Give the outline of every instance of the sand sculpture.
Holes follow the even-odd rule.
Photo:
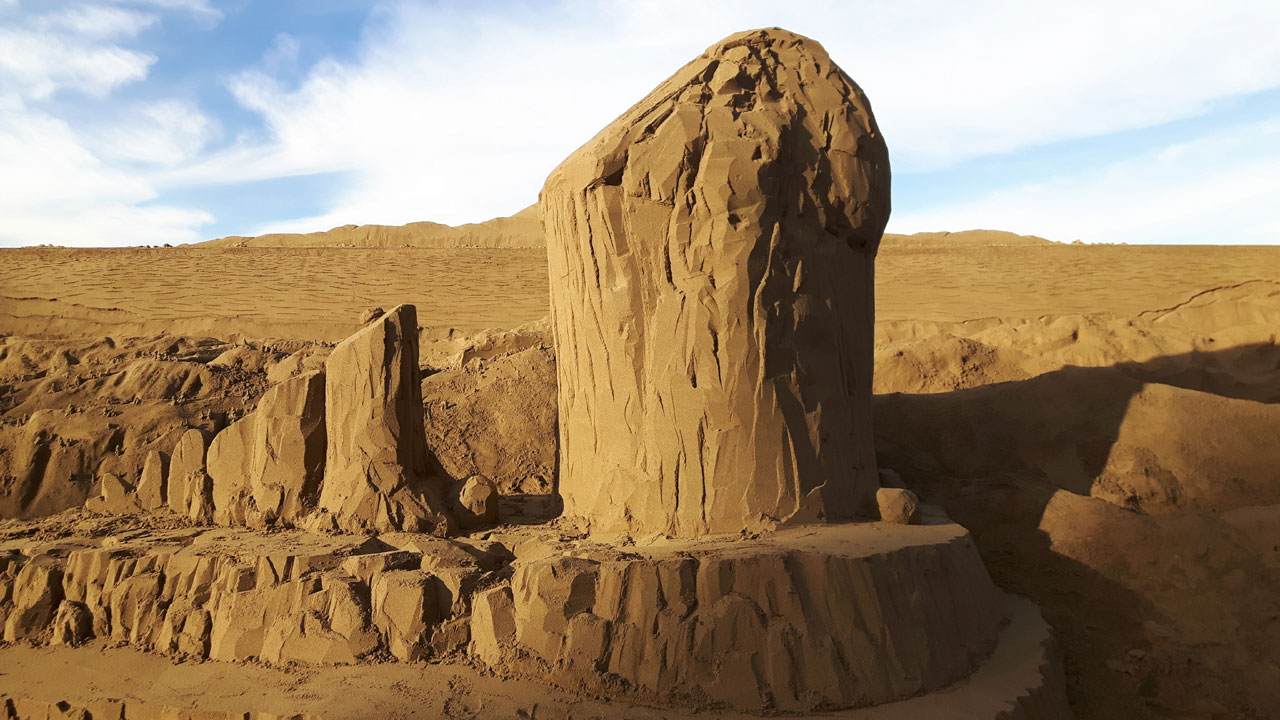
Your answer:
[[[425,436],[418,355],[418,333],[415,307],[403,304],[382,315],[334,349],[327,362],[325,400],[328,441],[324,480],[318,506],[329,514],[337,528],[358,532],[368,529],[383,531],[444,531],[450,521],[443,505],[443,489],[428,478],[429,462]]]
[[[849,519],[872,509],[877,485],[870,421],[874,257],[890,210],[888,154],[864,94],[816,43],[782,31],[754,31],[731,36],[679,71],[555,169],[539,196],[552,280],[553,329],[559,353],[561,488],[567,514],[589,517],[593,531],[687,536],[772,528],[782,522]]]
[[[813,712],[893,703],[966,682],[969,717],[1063,718],[1063,689],[1050,635],[1032,604],[1009,599],[994,586],[968,533],[902,488],[880,489],[870,430],[874,258],[889,211],[888,155],[864,95],[816,42],[773,28],[737,34],[709,48],[553,171],[539,200],[551,267],[561,444],[559,490],[574,524],[495,527],[501,485],[477,470],[504,465],[473,453],[447,462],[467,471],[447,479],[428,448],[426,426],[440,439],[442,417],[425,420],[416,311],[412,304],[366,315],[363,327],[331,350],[322,370],[306,371],[297,355],[252,411],[211,436],[199,429],[185,431],[171,455],[148,454],[136,488],[102,479],[103,499],[186,518],[174,528],[0,544],[0,624],[4,638],[73,645],[101,637],[150,651],[219,660],[285,664],[439,661],[465,656],[503,675],[678,707],[731,707],[750,712]],[[512,368],[540,368],[541,344],[517,333],[463,350],[460,365],[502,359],[494,374],[510,387]],[[904,704],[890,716],[925,716]],[[113,718],[138,715],[112,705]]]
[[[326,443],[325,406],[325,374],[321,371],[313,371],[284,380],[264,394],[256,410],[219,433],[209,447],[207,463],[214,490],[214,520],[220,524],[263,528],[276,525],[295,526],[316,506],[325,467]]]

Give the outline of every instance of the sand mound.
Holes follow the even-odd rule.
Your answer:
[[[1036,236],[1026,236],[1004,231],[986,230],[970,230],[955,232],[924,232],[907,235],[895,234],[885,234],[881,245],[885,247],[911,247],[934,246],[956,247],[1011,246],[1033,246],[1054,245],[1053,241]]]
[[[249,237],[231,235],[197,244],[203,247],[260,248],[343,247],[347,248],[406,247],[443,249],[452,248],[491,248],[496,249],[543,248],[547,241],[539,221],[536,204],[510,217],[500,217],[483,222],[452,227],[432,222],[419,222],[398,226],[370,225],[360,226],[348,225],[321,232],[271,234]],[[882,244],[891,247],[966,247],[1035,246],[1056,244],[1043,238],[993,230],[970,230],[957,232],[925,232],[906,235],[889,233],[883,235]]]
[[[348,225],[321,232],[298,234],[270,234],[253,237],[231,236],[208,241],[199,245],[211,247],[336,247],[359,248],[382,247],[412,247],[441,249],[460,248],[487,248],[500,249],[523,248],[541,248],[544,244],[536,207],[531,206],[512,216],[495,218],[484,222],[457,226],[449,226],[431,222],[418,222],[400,226],[366,225]]]

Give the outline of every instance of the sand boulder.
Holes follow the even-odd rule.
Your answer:
[[[93,618],[87,607],[83,603],[68,601],[63,601],[59,606],[53,620],[53,633],[50,644],[79,645],[92,637],[92,630]]]
[[[872,511],[877,482],[870,418],[873,330],[873,262],[890,210],[888,154],[865,95],[816,42],[776,28],[736,34],[706,50],[561,164],[547,179],[538,203],[548,242],[554,336],[558,354],[560,417],[560,487],[567,514],[589,518],[593,531],[689,536],[775,527],[780,523],[845,518]]]
[[[919,501],[915,494],[909,490],[898,488],[882,488],[875,493],[880,516],[882,521],[898,524],[914,524],[919,522],[920,514]]]
[[[325,472],[319,504],[337,527],[350,531],[448,531],[450,522],[444,509],[440,479],[428,477],[429,459],[425,436],[418,359],[418,331],[415,307],[401,304],[337,345],[327,360],[325,398],[328,437]]]
[[[498,491],[493,481],[482,475],[474,475],[454,484],[449,493],[450,509],[462,528],[477,528],[497,523],[499,515]]]

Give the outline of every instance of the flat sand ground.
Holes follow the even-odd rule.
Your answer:
[[[113,250],[27,249],[0,251],[0,330],[42,334],[62,328],[69,335],[101,325],[101,335],[130,330],[139,335],[171,333],[337,340],[352,332],[363,309],[406,302],[416,303],[422,327],[438,332],[451,328],[468,332],[491,327],[510,327],[547,315],[547,270],[542,250],[382,248],[142,248]],[[1124,316],[1170,307],[1200,292],[1247,281],[1280,279],[1280,247],[1043,246],[889,247],[881,249],[877,270],[877,316],[880,321],[960,321],[981,318],[1032,318],[1044,315],[1102,313]]]

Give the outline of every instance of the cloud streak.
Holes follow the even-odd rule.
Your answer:
[[[0,162],[48,194],[39,208],[0,197],[0,212],[21,219],[0,230],[0,242],[119,243],[130,216],[146,226],[139,236],[193,241],[213,218],[201,210],[151,207],[167,192],[323,173],[340,178],[331,203],[319,214],[233,228],[233,232],[308,231],[349,223],[470,222],[513,212],[534,201],[544,178],[555,165],[668,75],[720,37],[745,28],[778,25],[816,38],[869,94],[899,173],[931,173],[978,158],[1029,152],[1042,145],[1151,127],[1204,114],[1230,99],[1280,87],[1280,47],[1271,36],[1280,23],[1280,4],[1265,0],[1103,2],[876,0],[778,3],[774,0],[564,0],[528,5],[396,0],[377,3],[353,55],[302,65],[299,40],[281,33],[257,63],[223,79],[223,90],[260,125],[228,138],[219,121],[173,91],[150,100],[111,104],[111,111],[91,120],[65,118],[49,101],[73,95],[110,100],[123,87],[143,82],[158,58],[137,40],[170,12],[216,23],[223,13],[207,0],[82,0],[39,15],[28,12],[0,29],[0,106],[9,118],[0,128]],[[1047,166],[1037,181],[975,190],[970,201],[895,216],[895,230],[929,230],[992,227],[1067,239],[1148,241],[1280,241],[1267,193],[1279,194],[1280,156],[1264,124],[1219,129],[1195,141],[1068,174]],[[23,144],[46,142],[52,161]],[[12,16],[13,0],[0,0],[0,19]]]
[[[147,176],[148,167],[185,163],[199,153],[217,133],[216,124],[191,103],[171,99],[120,105],[107,100],[118,88],[144,81],[157,56],[125,45],[161,20],[155,13],[91,2],[56,5],[50,12],[9,15],[18,2],[0,5],[0,118],[0,218],[0,244],[119,245],[192,241],[200,239],[199,228],[214,221],[204,210],[152,205],[159,192]],[[103,117],[92,116],[75,126],[50,107],[77,107],[77,98],[111,108]],[[199,14],[204,3],[175,3]]]
[[[785,5],[754,0],[689,4],[654,0],[636,3],[560,2],[531,11],[409,2],[385,3],[366,30],[360,55],[351,62],[322,61],[292,88],[263,69],[243,72],[228,85],[243,106],[261,114],[269,135],[263,144],[238,146],[171,176],[174,183],[229,182],[311,172],[347,171],[352,179],[328,213],[278,222],[254,230],[312,230],[350,222],[398,223],[427,218],[456,224],[509,213],[534,200],[545,175],[558,161],[711,41],[744,27],[779,25],[816,37],[869,93],[899,171],[927,172],[977,157],[1166,123],[1202,113],[1220,99],[1280,85],[1280,46],[1269,40],[1270,29],[1280,25],[1280,6],[1263,2],[1114,3],[1091,0],[1067,4],[1036,2],[821,2]],[[934,215],[944,228],[965,216]],[[1128,189],[1144,207],[1142,182]],[[985,224],[1007,222],[998,214]]]

